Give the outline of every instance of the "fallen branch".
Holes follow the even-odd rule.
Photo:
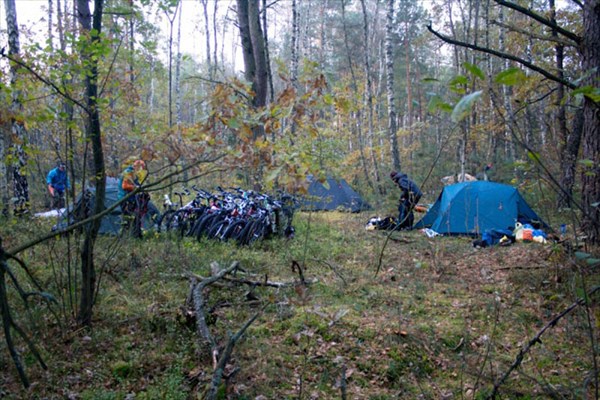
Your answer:
[[[292,287],[297,284],[294,282],[282,282],[270,281],[266,279],[261,281],[257,280],[253,280],[242,278],[235,278],[224,276],[221,280],[225,281],[238,284],[242,284],[250,286],[270,287],[279,288]],[[189,277],[199,280],[207,279],[206,278],[196,274],[190,273]],[[316,278],[310,280],[304,282],[308,284],[317,282]]]
[[[495,399],[498,393],[500,386],[502,386],[511,373],[521,364],[525,356],[536,343],[541,343],[541,336],[549,329],[555,326],[558,322],[560,320],[579,306],[585,304],[587,299],[591,297],[595,293],[600,290],[600,286],[597,286],[589,292],[585,298],[580,298],[552,319],[520,350],[515,360],[508,370],[503,375],[494,385],[493,391],[485,399]]]
[[[496,271],[515,270],[531,270],[544,269],[548,269],[548,267],[546,266],[511,266],[509,267],[493,268],[492,271]]]
[[[215,340],[210,333],[206,320],[205,303],[203,293],[204,288],[214,283],[227,274],[232,272],[239,266],[239,262],[235,261],[229,268],[221,270],[215,275],[208,278],[204,278],[199,281],[194,277],[192,280],[190,292],[196,317],[196,321],[197,329],[201,337],[204,338],[205,342],[210,348],[210,352],[213,362],[213,367],[216,367],[218,355],[218,346]]]
[[[324,260],[320,260],[315,258],[312,258],[313,261],[321,263],[327,266],[343,281],[344,285],[347,285],[347,282],[343,275],[341,274],[336,266]]]
[[[219,360],[217,365],[213,372],[213,375],[207,396],[207,400],[211,400],[216,399],[218,389],[221,383],[225,367],[231,356],[231,354],[235,345],[247,329],[258,317],[261,313],[257,313],[245,323],[243,327],[234,335],[229,337],[229,339],[222,355]]]

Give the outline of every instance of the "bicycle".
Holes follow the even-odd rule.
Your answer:
[[[126,233],[130,236],[136,238],[142,238],[143,234],[143,220],[148,210],[148,205],[150,201],[150,195],[144,191],[136,194],[121,204],[122,215],[123,219],[122,224],[121,235]]]

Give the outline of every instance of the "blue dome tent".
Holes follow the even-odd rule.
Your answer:
[[[313,177],[309,177],[310,183],[307,196],[302,203],[302,209],[315,211],[322,210],[341,210],[353,212],[358,212],[371,209],[371,207],[356,191],[355,192],[343,178],[338,181],[331,177],[327,177],[327,187]]]
[[[488,230],[513,228],[517,222],[537,225],[541,228],[549,228],[526,202],[517,189],[509,185],[486,181],[472,181],[446,186],[434,204],[423,218],[414,225],[412,229],[429,228],[441,234],[457,234],[478,235]]]

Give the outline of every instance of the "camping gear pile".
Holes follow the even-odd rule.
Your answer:
[[[373,217],[369,219],[365,227],[366,230],[392,230],[397,227],[398,223],[397,218],[392,216],[382,217]]]

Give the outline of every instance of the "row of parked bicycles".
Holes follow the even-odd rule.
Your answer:
[[[294,212],[298,205],[297,201],[291,194],[280,192],[273,196],[249,190],[243,190],[239,188],[233,188],[226,190],[219,186],[214,193],[195,187],[191,188],[194,193],[193,199],[185,204],[183,199],[193,194],[186,188],[172,193],[179,201],[173,202],[169,196],[165,194],[163,205],[166,209],[156,221],[156,228],[158,232],[164,232],[183,237],[193,237],[199,240],[204,237],[223,241],[234,241],[243,246],[273,236],[284,236],[292,239],[295,231],[292,223]]]

